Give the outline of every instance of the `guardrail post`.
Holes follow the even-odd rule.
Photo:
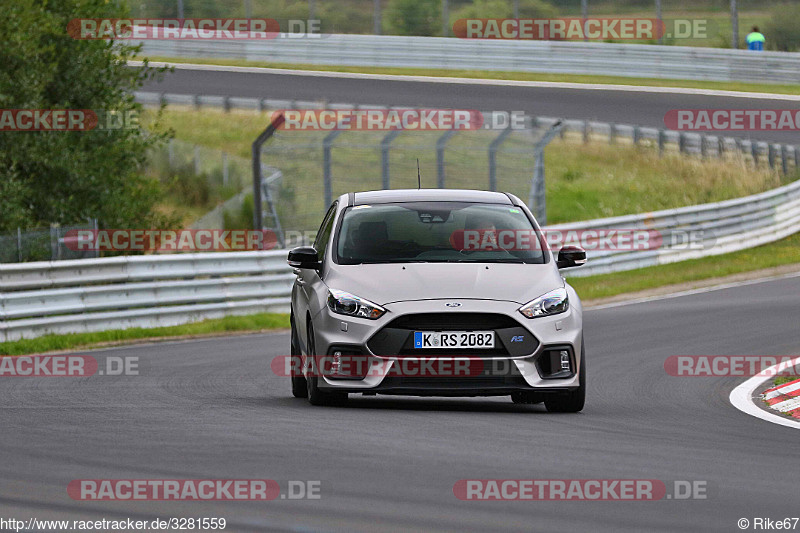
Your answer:
[[[616,130],[616,124],[614,123],[610,123],[609,126],[609,144],[614,144],[616,140],[617,131]]]
[[[719,159],[722,159],[724,155],[726,149],[725,145],[725,141],[724,137],[720,136],[718,138],[717,154]]]
[[[787,145],[780,145],[781,161],[782,174],[785,176],[788,175],[788,168]]]
[[[437,188],[445,188],[445,169],[444,152],[446,144],[450,138],[456,134],[458,130],[448,130],[438,138],[436,143],[437,165]]]
[[[490,144],[488,151],[489,167],[489,191],[497,191],[496,168],[496,154],[499,147],[506,138],[512,131],[510,123]]]
[[[755,141],[751,140],[750,143],[751,151],[751,155],[753,159],[753,163],[756,167],[758,163],[758,150],[759,152],[758,143]]]
[[[383,189],[390,189],[390,170],[389,157],[390,143],[403,131],[399,129],[391,131],[386,135],[385,135],[381,141],[382,179],[382,185]]]
[[[664,129],[659,129],[658,132],[658,138],[659,156],[662,156],[665,148],[666,137],[666,133]]]
[[[195,93],[192,97],[194,108],[199,111],[201,108],[201,102],[200,95],[196,94]]]
[[[704,159],[708,158],[707,157],[707,140],[706,136],[701,134],[699,137],[701,156]]]
[[[224,96],[223,104],[225,113],[230,112],[231,108],[230,96]]]
[[[679,135],[679,152],[683,154],[684,153],[686,152],[686,136],[684,132],[680,132]]]
[[[585,120],[583,124],[583,142],[587,144],[590,140],[591,128],[589,120]]]
[[[767,142],[767,154],[768,162],[770,169],[774,169],[775,167],[775,153],[774,146],[771,142]]]
[[[633,131],[633,142],[634,146],[638,146],[641,136],[641,131],[639,126],[634,126]]]

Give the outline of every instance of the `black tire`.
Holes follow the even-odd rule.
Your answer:
[[[316,406],[321,406],[338,405],[345,402],[347,398],[347,393],[335,393],[320,390],[317,385],[318,377],[312,374],[305,379],[307,386],[307,396],[310,403]],[[313,358],[316,354],[315,343],[315,339],[312,322],[309,317],[307,329],[307,346],[308,352],[307,357]],[[311,366],[313,372],[316,372],[316,364]]]
[[[291,331],[291,341],[290,352],[292,361],[291,368],[296,369],[300,369],[301,372],[302,359],[298,341],[296,327],[293,315],[290,315]],[[307,398],[308,394],[306,379],[301,375],[295,376],[291,375],[291,389],[292,393],[295,398]]]
[[[511,398],[513,403],[518,404],[538,404],[543,401],[542,396],[534,392],[517,392],[511,394]]]
[[[584,408],[586,391],[586,369],[584,344],[582,339],[581,361],[579,367],[579,388],[562,395],[553,396],[544,400],[545,406],[548,412],[569,413],[574,413],[579,412]]]

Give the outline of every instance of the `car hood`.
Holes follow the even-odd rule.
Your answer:
[[[384,264],[338,265],[328,271],[324,281],[328,287],[345,291],[382,305],[403,301],[439,299],[484,299],[510,301],[521,305],[549,291],[564,285],[562,278],[552,264],[455,263],[409,263],[405,264]]]

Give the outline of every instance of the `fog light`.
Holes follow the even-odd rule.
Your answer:
[[[332,360],[331,365],[331,370],[332,374],[337,375],[342,373],[342,351],[334,351]]]
[[[564,370],[569,371],[570,369],[570,360],[568,351],[562,350],[560,353],[561,369]]]

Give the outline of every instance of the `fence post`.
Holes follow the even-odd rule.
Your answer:
[[[324,200],[325,204],[323,208],[327,209],[332,203],[332,187],[331,164],[331,150],[333,141],[342,133],[342,130],[334,130],[323,139],[323,170]]]
[[[229,175],[228,156],[227,152],[223,151],[222,156],[223,186],[227,186],[229,181]]]
[[[390,188],[390,171],[389,152],[391,143],[403,130],[397,129],[390,132],[382,138],[380,146],[381,148],[381,160],[382,182],[382,188],[386,190]]]
[[[544,135],[534,146],[535,164],[528,204],[530,209],[534,211],[534,215],[541,226],[546,225],[546,203],[544,149],[549,142],[556,136],[564,125],[563,120],[557,120]]]
[[[512,132],[510,123],[495,139],[493,139],[489,146],[488,153],[489,163],[489,191],[497,191],[496,166],[496,153],[500,146],[509,134]]]
[[[458,131],[453,129],[447,131],[437,139],[436,145],[437,161],[437,188],[445,188],[445,171],[444,152],[446,144],[450,138],[454,136]]]
[[[194,148],[194,154],[193,158],[194,168],[194,173],[196,176],[200,175],[200,161],[199,152],[200,148],[199,145],[195,145]]]
[[[58,252],[58,238],[56,232],[56,227],[53,223],[50,226],[51,256],[51,261],[57,260]]]
[[[273,117],[268,125],[265,129],[256,139],[251,146],[253,180],[254,216],[254,229],[259,230],[263,229],[263,212],[262,189],[261,146],[266,142],[283,123],[285,120],[284,114],[280,113]]]

